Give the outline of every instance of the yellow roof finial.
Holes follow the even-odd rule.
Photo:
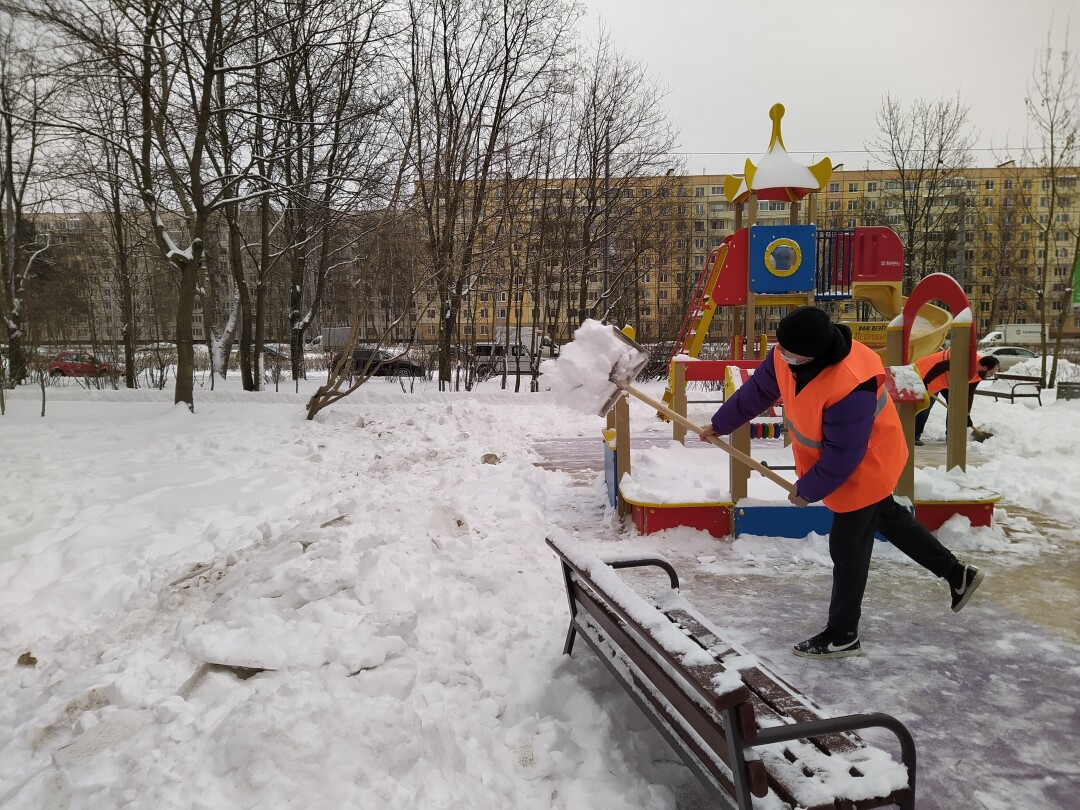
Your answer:
[[[778,141],[781,148],[786,149],[782,138],[781,125],[781,120],[785,112],[784,106],[780,103],[776,103],[770,108],[769,115],[773,123],[772,128],[769,145],[770,152]]]

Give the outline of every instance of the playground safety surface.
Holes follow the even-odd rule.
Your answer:
[[[1027,562],[997,560],[992,553],[964,555],[988,575],[976,598],[959,614],[950,613],[947,587],[912,562],[875,558],[867,588],[861,632],[864,656],[825,662],[793,657],[790,645],[817,632],[824,623],[831,581],[827,566],[768,558],[758,563],[724,554],[731,546],[717,540],[718,574],[700,561],[701,545],[688,552],[670,543],[641,537],[644,546],[662,551],[681,574],[683,595],[712,621],[816,701],[837,713],[883,711],[896,716],[912,729],[919,752],[919,809],[971,808],[989,810],[1048,810],[1073,807],[1080,787],[1080,769],[1075,752],[1080,749],[1080,542],[1076,528],[1003,502],[1008,517],[1000,522],[1006,536],[1021,541],[1037,531],[1056,546]],[[603,468],[599,439],[569,438],[537,442],[542,467],[570,472],[578,486],[592,486]],[[673,782],[679,810],[709,806],[691,781]],[[944,464],[945,445],[918,447],[916,464],[935,466]],[[663,584],[646,572],[626,577],[643,593]],[[635,536],[630,522],[622,535],[597,524],[596,539],[625,540]],[[632,437],[633,448],[666,443],[666,437]]]

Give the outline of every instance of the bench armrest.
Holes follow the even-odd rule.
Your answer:
[[[916,764],[916,751],[913,738],[908,729],[898,720],[890,715],[882,713],[869,713],[820,719],[758,729],[754,746],[758,746],[824,736],[832,734],[869,728],[883,728],[892,732],[898,739],[901,751],[901,761],[908,773],[908,787],[912,798],[915,794]]]
[[[673,590],[679,590],[680,586],[678,576],[672,564],[666,559],[661,556],[628,556],[604,555],[599,558],[612,568],[617,569],[652,566],[660,568],[668,574],[670,586]]]

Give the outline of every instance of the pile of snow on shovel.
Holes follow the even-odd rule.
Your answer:
[[[610,379],[613,372],[633,368],[643,354],[621,339],[615,332],[615,327],[588,318],[575,332],[573,340],[562,347],[558,358],[546,360],[539,366],[542,375],[541,387],[549,389],[557,401],[566,406],[582,412],[600,414],[618,387]]]

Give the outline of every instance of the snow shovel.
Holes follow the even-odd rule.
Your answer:
[[[649,405],[675,422],[696,434],[700,434],[704,429],[631,385],[635,378],[649,362],[649,355],[646,349],[612,326],[612,333],[634,351],[621,353],[610,373],[609,380],[617,387],[601,410],[599,415],[605,415],[624,392]],[[791,494],[797,494],[795,485],[769,468],[718,437],[713,436],[708,441],[768,478]]]

